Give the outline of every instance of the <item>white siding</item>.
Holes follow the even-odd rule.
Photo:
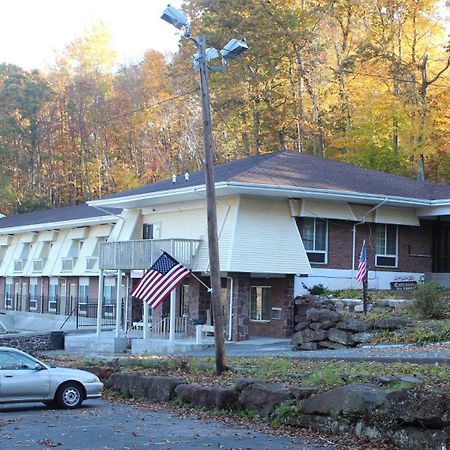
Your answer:
[[[142,212],[147,213],[142,216],[142,223],[157,223],[160,227],[160,239],[178,238],[183,239],[203,239],[198,252],[194,271],[208,271],[208,251],[207,229],[206,206],[206,200],[201,201],[173,204],[168,207],[155,207],[155,211],[148,213],[148,208]],[[219,239],[219,249],[221,270],[225,270],[228,265],[229,249],[232,233],[237,200],[236,198],[229,197],[227,198],[222,198],[217,203],[217,216]]]
[[[388,224],[406,225],[413,226],[419,226],[420,224],[415,209],[410,208],[379,207],[375,212],[375,222],[379,223]]]
[[[312,271],[294,218],[292,219],[288,199],[282,200],[242,197],[240,202],[239,213],[236,223],[235,237],[232,250],[232,255],[228,270],[234,272],[269,273],[290,274],[308,274]]]

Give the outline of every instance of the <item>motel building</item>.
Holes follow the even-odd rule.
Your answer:
[[[224,337],[233,342],[259,337],[287,338],[293,334],[295,307],[293,298],[319,282],[330,289],[356,288],[355,276],[362,242],[366,239],[370,289],[390,289],[392,285],[434,280],[450,288],[450,187],[410,179],[296,152],[283,151],[229,162],[215,167],[219,245],[222,290],[221,295],[225,320]],[[0,218],[0,311],[68,316],[75,311],[78,324],[90,326],[93,334],[78,341],[85,351],[100,347],[113,351],[123,350],[130,342],[133,353],[166,353],[202,338],[214,323],[209,291],[209,276],[205,183],[203,170],[113,195],[78,206],[80,213],[70,219],[60,209]],[[128,293],[162,253],[166,251],[196,275],[184,280],[169,298],[153,311],[141,301],[129,297]]]

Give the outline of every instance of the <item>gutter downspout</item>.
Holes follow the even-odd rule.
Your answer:
[[[362,217],[362,221],[353,225],[352,234],[352,263],[351,268],[352,266],[351,273],[351,287],[353,290],[354,286],[354,276],[355,266],[356,244],[356,227],[358,226],[366,223],[365,216],[369,214],[377,209],[389,200],[386,197],[383,201],[371,209],[366,212]]]

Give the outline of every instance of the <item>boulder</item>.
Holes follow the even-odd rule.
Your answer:
[[[367,332],[362,332],[360,333],[356,333],[352,335],[353,342],[358,343],[369,343],[375,335],[375,333]]]
[[[264,383],[264,381],[257,378],[252,378],[251,377],[247,378],[237,379],[235,386],[235,390],[239,393],[249,386],[256,383]]]
[[[237,393],[231,389],[216,387],[203,386],[195,384],[185,384],[177,386],[175,390],[176,394],[184,401],[209,409],[236,409],[239,405]]]
[[[303,414],[301,413],[293,415],[288,415],[282,418],[283,423],[293,426],[310,429],[321,432],[336,434],[343,434],[350,435],[353,431],[353,424],[351,420],[340,418],[339,419],[330,416],[314,415]]]
[[[307,328],[308,327],[308,323],[306,322],[297,322],[294,329],[296,331],[301,331]]]
[[[132,398],[138,398],[142,397],[150,400],[159,401],[167,401],[173,399],[175,395],[176,388],[181,385],[185,385],[186,381],[180,378],[165,376],[147,376],[124,373],[113,373],[110,378],[108,384],[115,389],[128,392]]]
[[[310,308],[306,312],[306,317],[308,321],[315,322],[323,322],[328,321],[334,323],[336,323],[341,320],[342,316],[341,313],[327,309]]]
[[[443,450],[447,449],[450,442],[450,428],[442,430],[430,429],[424,429],[413,427],[402,427],[404,428],[387,433],[392,443],[399,449],[418,450]]]
[[[315,386],[292,386],[291,388],[290,386],[290,391],[297,400],[302,400],[311,397],[311,396],[316,394],[320,391],[319,387]]]
[[[353,333],[349,331],[337,329],[338,328],[333,328],[328,331],[328,339],[331,341],[339,343],[348,346],[350,346],[354,344],[353,337]]]
[[[314,342],[323,340],[327,338],[328,332],[324,330],[315,330],[305,329],[294,334],[291,341],[293,345],[300,345],[304,343]]]
[[[366,414],[372,409],[378,407],[384,403],[386,395],[385,391],[381,388],[372,384],[350,384],[344,386],[338,387],[309,398],[303,401],[302,412],[306,414],[335,415],[337,414],[347,416],[356,417],[360,417]]]
[[[379,412],[384,419],[401,424],[406,424],[432,428],[442,428],[450,425],[450,390],[446,390],[438,389],[434,390],[426,389],[419,389],[415,388],[391,392],[386,397],[386,403]]]
[[[287,389],[283,385],[271,383],[254,383],[243,390],[239,396],[239,400],[245,409],[257,411],[258,415],[265,418],[269,417],[276,407],[285,401],[293,399],[293,394]]]
[[[394,330],[402,328],[408,325],[408,320],[398,317],[394,317],[392,318],[375,320],[371,323],[371,327],[375,329],[379,329]]]
[[[330,328],[334,325],[334,322],[329,321],[325,321],[323,322],[314,322],[309,324],[309,328],[313,329],[314,330],[319,330],[321,329],[326,330]]]
[[[369,324],[360,320],[354,319],[347,319],[347,320],[339,322],[335,325],[336,328],[355,332],[364,332],[368,330],[369,326]]]

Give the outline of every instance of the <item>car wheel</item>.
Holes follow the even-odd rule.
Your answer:
[[[79,407],[83,401],[83,391],[81,386],[77,383],[69,382],[64,384],[59,387],[55,397],[56,402],[59,407],[67,409],[71,409]]]

